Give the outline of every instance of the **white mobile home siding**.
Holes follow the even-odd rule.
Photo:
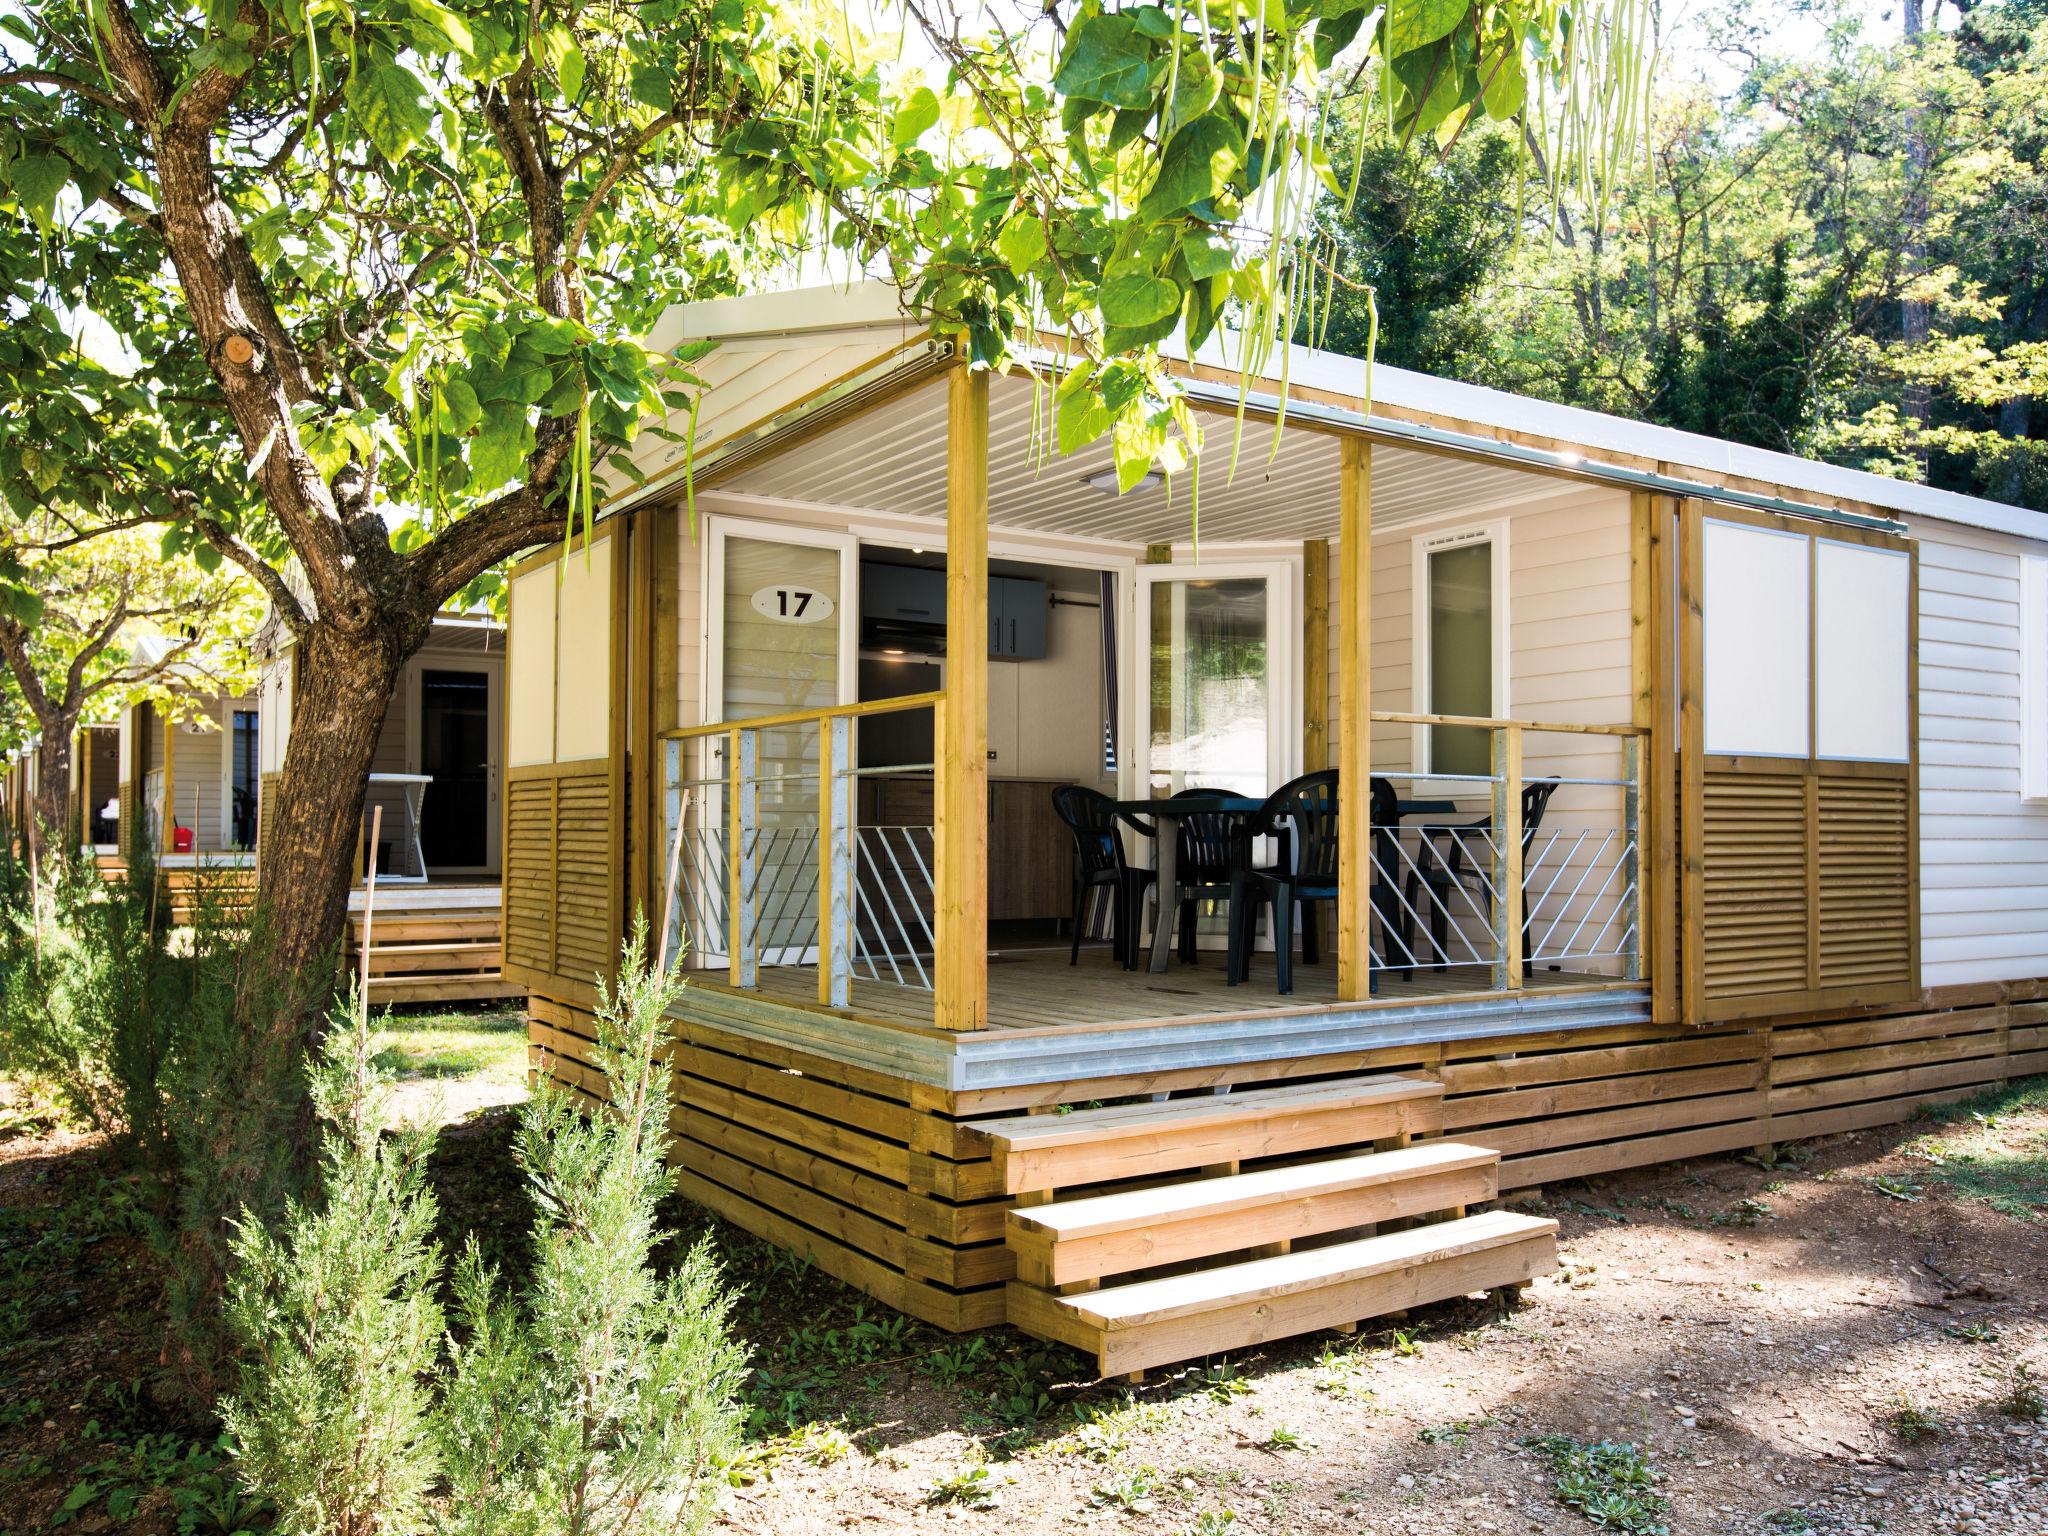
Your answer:
[[[1919,687],[1923,985],[1931,987],[2048,975],[2048,806],[2021,798],[2021,566],[2025,556],[2048,554],[2048,545],[1919,518],[1912,527],[1920,542]]]

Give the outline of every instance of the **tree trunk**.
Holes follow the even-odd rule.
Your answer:
[[[335,961],[344,933],[355,859],[361,837],[367,778],[400,668],[419,642],[413,624],[379,624],[366,634],[347,634],[316,620],[298,641],[291,731],[274,801],[266,807],[258,852],[259,899],[270,922],[275,974],[309,976]],[[302,1023],[309,1036],[318,1036],[323,1019],[318,1014]],[[324,986],[307,995],[327,995]]]
[[[72,736],[76,721],[59,716],[54,722],[42,722],[42,732],[37,751],[37,787],[34,808],[32,835],[37,836],[40,855],[46,859],[52,846],[62,849],[76,848],[70,833],[70,778],[72,759]]]

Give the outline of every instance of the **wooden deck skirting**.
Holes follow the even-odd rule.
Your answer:
[[[966,1121],[1173,1089],[1198,1092],[1238,1084],[1310,1081],[1364,1071],[1422,1071],[1444,1082],[1444,1136],[1500,1149],[1503,1194],[1575,1177],[1904,1121],[1921,1106],[1959,1101],[2015,1078],[2048,1071],[2048,982],[1954,989],[1911,1004],[1847,1017],[1801,1016],[1701,1030],[1639,1025],[1378,1048],[1325,1057],[1221,1065],[1190,1076],[1102,1078],[1028,1090],[955,1091],[749,1038],[684,1018],[674,1032],[676,1156],[683,1192],[727,1219],[895,1307],[942,1328],[965,1331],[1005,1321],[1004,1283],[1014,1271],[1002,1234],[1008,1207],[985,1138]],[[528,1011],[532,1064],[586,1095],[602,1095],[602,1081],[589,1065],[590,1016],[573,1007],[535,996]]]

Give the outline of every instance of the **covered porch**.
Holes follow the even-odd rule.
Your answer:
[[[1209,1022],[1221,1033],[1269,1015],[1340,1014],[1355,1028],[1428,1008],[1487,1033],[1513,1021],[1522,994],[1583,995],[1597,1014],[1623,995],[1648,1016],[1650,694],[1648,497],[1560,475],[1380,441],[1297,414],[1285,427],[1252,412],[1230,477],[1232,413],[1210,409],[1198,516],[1180,484],[1114,491],[1106,446],[1065,458],[1044,453],[1044,402],[1025,379],[991,379],[954,366],[818,431],[721,467],[699,493],[707,531],[681,573],[701,593],[701,669],[680,728],[662,733],[659,900],[695,984],[779,1007],[940,1034]],[[1280,890],[1254,877],[1242,978],[1231,977],[1231,874],[1204,841],[1236,835],[1245,871],[1295,877],[1289,991],[1281,991],[1275,933]],[[1114,818],[1113,876],[1090,881],[1090,832],[1071,816],[1076,791]],[[1215,808],[1207,826],[1159,806],[1176,796]],[[1323,801],[1270,799],[1322,773]]]

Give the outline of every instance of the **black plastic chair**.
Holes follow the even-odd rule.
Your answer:
[[[1274,792],[1241,828],[1239,868],[1231,908],[1231,983],[1242,981],[1247,975],[1260,905],[1271,905],[1278,990],[1283,995],[1292,993],[1292,954],[1296,906],[1338,899],[1339,836],[1338,773],[1325,770],[1297,777]],[[1273,865],[1253,867],[1249,855],[1253,841],[1260,836],[1275,836],[1279,848]],[[1304,963],[1315,963],[1320,959],[1305,942]],[[1316,926],[1304,924],[1305,941]]]
[[[1148,835],[1153,830],[1119,813],[1110,797],[1084,786],[1068,785],[1051,791],[1055,810],[1074,835],[1076,856],[1072,946],[1069,964],[1077,965],[1088,903],[1096,890],[1107,887],[1111,894],[1111,950],[1126,970],[1134,969],[1138,927],[1136,915],[1144,894],[1156,878],[1152,870],[1131,865],[1125,857],[1117,827],[1121,821]]]
[[[1412,908],[1425,885],[1429,890],[1429,916],[1435,971],[1446,969],[1450,898],[1457,891],[1468,888],[1483,901],[1487,917],[1491,918],[1493,894],[1490,869],[1467,859],[1465,839],[1476,836],[1484,841],[1492,832],[1491,815],[1471,823],[1430,825],[1419,828],[1426,850],[1434,849],[1434,858],[1426,851],[1406,877],[1407,904]],[[1524,858],[1523,899],[1523,947],[1525,976],[1534,973],[1529,944],[1532,917],[1527,900],[1527,853],[1560,781],[1553,778],[1526,782],[1521,789],[1522,851]]]
[[[1176,835],[1175,891],[1161,893],[1160,912],[1177,917],[1178,958],[1185,964],[1197,963],[1197,904],[1204,900],[1229,901],[1235,897],[1234,878],[1239,861],[1241,812],[1214,811],[1172,817]],[[1174,799],[1236,795],[1234,790],[1191,786],[1175,793]]]

